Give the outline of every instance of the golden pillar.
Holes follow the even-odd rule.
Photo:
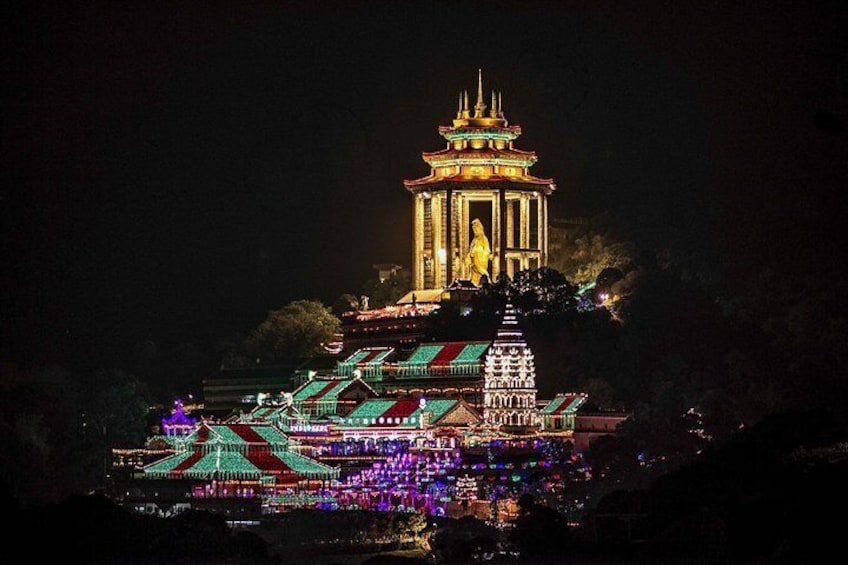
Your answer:
[[[433,274],[433,288],[440,288],[443,282],[442,275],[444,264],[445,251],[443,246],[442,229],[441,199],[439,195],[434,194],[431,199],[432,248]]]
[[[424,288],[423,258],[424,226],[424,200],[421,194],[415,196],[413,213],[414,219],[413,258],[413,288]]]
[[[501,271],[501,258],[503,257],[504,251],[502,244],[502,234],[501,223],[502,217],[501,200],[499,191],[494,191],[491,196],[492,218],[492,235],[491,246],[493,251],[491,259],[492,265],[491,270],[492,282],[496,281]]]
[[[524,250],[530,247],[529,239],[530,231],[530,216],[529,195],[522,193],[520,196],[520,223],[519,221],[520,238],[519,247]],[[524,252],[522,251],[520,262],[520,269],[524,270],[529,268],[529,260]]]
[[[544,202],[545,198],[542,193],[537,193],[537,223],[536,227],[537,235],[537,247],[539,251],[538,267],[544,266],[545,262],[545,253],[543,247],[543,242],[545,241],[544,234],[544,227],[545,223],[544,212]]]
[[[460,210],[459,232],[458,237],[459,241],[460,265],[462,266],[461,277],[467,279],[470,275],[466,271],[465,266],[465,257],[468,252],[470,243],[468,231],[470,219],[469,216],[469,201],[467,196],[460,193],[458,197],[459,198],[458,207]]]

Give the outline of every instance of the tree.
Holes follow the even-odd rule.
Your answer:
[[[571,544],[571,537],[565,517],[552,508],[536,504],[531,495],[523,495],[519,500],[520,514],[515,524],[515,528],[510,534],[510,540],[520,551],[523,559],[532,558],[555,558],[558,562]]]
[[[269,312],[268,316],[249,336],[245,342],[245,349],[251,357],[260,359],[262,364],[273,364],[286,358],[308,356],[322,353],[322,344],[333,341],[340,328],[340,322],[321,301],[307,300],[301,300],[292,302],[280,309]]]
[[[393,305],[411,289],[411,279],[409,271],[405,269],[401,269],[382,281],[376,278],[368,281],[363,285],[363,292],[369,299],[369,308],[381,308],[389,305]]]

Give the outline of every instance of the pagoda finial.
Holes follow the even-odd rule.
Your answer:
[[[496,92],[493,89],[492,96],[491,100],[492,100],[490,111],[490,118],[498,118],[498,112]]]
[[[483,118],[486,107],[483,101],[482,74],[482,70],[478,68],[478,85],[477,102],[475,105],[475,118]]]
[[[462,118],[468,118],[470,113],[469,112],[469,99],[467,89],[463,93],[463,103],[461,115]]]
[[[498,117],[503,118],[504,118],[504,114],[502,104],[502,92],[498,91]]]
[[[463,95],[461,90],[459,93],[458,103],[457,118],[458,119],[462,118],[463,100]]]

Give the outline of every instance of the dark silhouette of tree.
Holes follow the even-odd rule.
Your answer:
[[[519,516],[515,523],[515,528],[510,534],[509,539],[520,552],[522,559],[548,559],[560,562],[565,559],[571,547],[571,535],[565,517],[552,508],[536,504],[531,495],[526,494],[519,497]]]
[[[411,290],[411,277],[410,272],[406,269],[400,269],[384,280],[382,281],[376,278],[368,280],[363,286],[363,294],[369,298],[369,308],[381,308],[389,305],[393,305],[402,297]]]
[[[322,353],[322,344],[333,341],[340,328],[340,322],[321,302],[312,300],[301,300],[292,302],[280,309],[269,312],[268,316],[248,337],[245,342],[245,350],[253,358],[260,359],[262,364],[272,364],[291,357],[303,357]]]

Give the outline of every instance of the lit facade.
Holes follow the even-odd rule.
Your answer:
[[[512,429],[534,430],[537,425],[536,394],[534,357],[520,330],[514,309],[511,305],[507,305],[501,327],[486,356],[483,389],[483,408],[484,420],[487,424]]]
[[[519,270],[547,265],[547,198],[555,189],[554,181],[533,176],[528,172],[538,159],[533,151],[518,150],[513,144],[521,134],[521,126],[509,124],[504,114],[501,95],[493,91],[489,109],[483,101],[482,75],[478,77],[477,103],[470,109],[467,91],[460,94],[457,112],[451,126],[439,126],[439,133],[447,141],[447,148],[422,155],[431,169],[430,174],[419,179],[404,181],[405,186],[414,196],[414,230],[412,265],[413,287],[417,289],[432,289],[446,286],[456,279],[474,279],[484,268],[492,281],[502,273],[511,276]],[[471,259],[477,234],[471,227],[475,220],[480,220],[482,229],[491,242],[486,253],[479,252]]]

